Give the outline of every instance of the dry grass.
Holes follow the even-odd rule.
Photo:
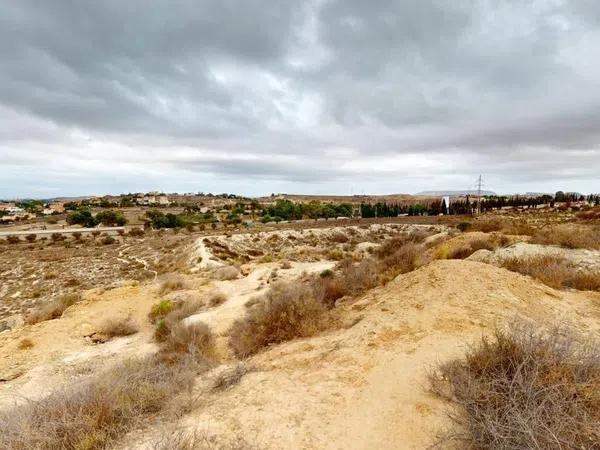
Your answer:
[[[380,280],[384,283],[390,281],[400,274],[406,273],[412,271],[429,262],[429,257],[422,244],[418,244],[410,242],[400,247],[393,253],[383,257],[379,260]]]
[[[208,298],[208,304],[212,307],[218,306],[226,302],[227,301],[227,297],[222,293],[218,291],[215,291],[210,294]]]
[[[166,316],[167,322],[172,323],[176,323],[194,314],[203,309],[206,305],[205,301],[201,299],[193,299],[182,303],[176,308],[171,310]]]
[[[159,288],[158,293],[161,295],[163,295],[170,292],[190,288],[187,284],[184,279],[179,276],[174,275],[170,275],[166,280],[162,282]]]
[[[351,259],[344,259],[337,266],[335,271],[324,271],[318,276],[305,277],[303,281],[287,283],[275,283],[262,299],[253,301],[244,318],[235,322],[230,333],[230,345],[237,357],[245,357],[258,352],[264,347],[297,338],[308,337],[336,324],[331,311],[335,307],[338,300],[344,297],[355,297],[376,286],[392,279],[399,274],[411,271],[428,262],[424,246],[415,242],[421,242],[429,233],[412,233],[384,242],[374,257],[370,257],[356,263]]]
[[[472,230],[488,233],[496,231],[500,231],[509,235],[526,235],[531,236],[535,232],[534,228],[522,219],[514,219],[503,217],[485,216],[478,219],[472,223]]]
[[[192,357],[196,363],[208,367],[215,359],[215,353],[214,340],[210,331],[207,325],[201,322],[190,324],[185,324],[180,322],[169,326],[169,332],[166,337],[162,341],[161,347],[157,356],[160,360],[171,364],[179,362],[183,358]]]
[[[579,269],[571,262],[564,258],[550,255],[541,255],[522,258],[515,257],[501,261],[501,267],[505,268],[512,271],[527,275],[539,280],[545,284],[556,289],[568,287],[583,290],[600,290],[600,273]]]
[[[128,336],[137,333],[139,330],[138,324],[130,317],[124,318],[111,318],[104,321],[99,328],[99,332],[103,335],[109,338],[117,337],[122,336]]]
[[[191,390],[196,375],[208,369],[214,358],[213,339],[206,325],[199,323],[187,327],[181,326],[172,329],[169,337],[161,346],[157,355],[139,360],[131,360],[110,369],[99,375],[57,391],[39,401],[31,401],[24,405],[0,414],[0,448],[20,450],[33,449],[47,450],[54,449],[82,449],[91,450],[112,447],[120,437],[135,428],[143,425],[151,418],[164,411],[177,400],[179,394]]]
[[[316,299],[310,286],[299,282],[293,283],[276,283],[265,295],[264,299],[247,310],[244,318],[238,320],[234,323],[230,332],[230,345],[237,357],[246,357],[255,353],[268,346],[297,338],[312,336],[331,325],[331,319],[329,311],[323,303]]]
[[[225,390],[239,383],[243,376],[250,372],[252,370],[243,363],[238,363],[230,367],[226,368],[220,372],[214,377],[212,385],[212,391],[220,391]]]
[[[81,294],[66,294],[55,300],[49,302],[40,308],[33,311],[28,314],[25,320],[26,324],[35,324],[44,321],[60,318],[66,309],[81,300]]]
[[[483,249],[488,250],[493,250],[497,248],[498,244],[490,240],[477,239],[472,241],[457,248],[450,250],[448,256],[449,259],[464,259],[468,257],[476,251]]]
[[[0,414],[0,448],[20,450],[33,449],[100,449],[109,447],[114,444],[117,438],[141,423],[143,419],[162,410],[165,404],[193,380],[194,372],[158,363],[152,358],[136,361],[131,361],[111,369],[98,376],[76,385],[59,390],[39,401],[32,401],[7,413]]]
[[[566,224],[543,228],[537,231],[532,238],[531,243],[547,245],[556,245],[572,249],[577,248],[600,249],[600,227]]]
[[[541,327],[525,326],[521,324],[506,332],[498,330],[492,338],[484,338],[479,344],[468,351],[464,358],[443,364],[431,377],[433,391],[455,403],[459,407],[450,414],[459,429],[444,438],[446,445],[450,439],[459,442],[461,448],[502,449],[597,449],[600,442],[600,362],[599,343],[587,340],[566,329],[556,328],[549,331],[539,331]]]

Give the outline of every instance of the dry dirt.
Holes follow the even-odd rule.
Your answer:
[[[249,256],[238,279],[224,281],[212,280],[206,266],[225,264],[228,258],[215,257],[204,240],[182,247],[192,270],[180,275],[186,281],[186,288],[165,296],[201,296],[216,289],[227,296],[225,304],[205,310],[186,320],[206,322],[217,336],[222,365],[197,381],[195,392],[200,400],[194,409],[174,423],[133,432],[125,438],[120,448],[152,448],[151,441],[168,428],[198,429],[212,435],[227,437],[240,435],[260,449],[424,449],[435,443],[439,432],[450,425],[446,413],[449,405],[428,392],[426,374],[436,363],[460,355],[466,347],[497,326],[503,326],[516,317],[552,322],[565,321],[585,332],[600,332],[600,292],[557,291],[521,275],[478,261],[437,260],[339,306],[345,326],[312,338],[276,345],[244,361],[244,365],[252,369],[238,384],[218,393],[211,389],[213,375],[236,363],[226,346],[230,323],[244,313],[246,301],[265,290],[274,279],[293,279],[305,272],[319,272],[336,264],[321,253],[326,245],[341,249],[358,234],[342,229],[350,241],[337,243],[328,238],[341,230],[326,230],[321,237],[304,230],[299,236],[278,231],[276,240],[269,235],[239,235],[209,239],[227,246],[228,252]],[[87,290],[83,302],[69,308],[63,318],[0,332],[0,407],[7,408],[24,397],[37,399],[61,384],[69,383],[115,361],[152,352],[152,328],[146,317],[151,305],[162,297],[158,292],[161,276],[156,281],[124,282],[116,288]],[[140,333],[101,344],[93,343],[93,334],[105,317],[131,317],[140,325]],[[398,229],[369,230],[357,228],[359,237],[348,252],[364,252]],[[264,262],[263,255],[250,255],[256,248],[265,251],[272,241],[276,261]],[[30,339],[34,345],[26,351],[18,348],[22,339]],[[281,268],[283,259],[290,260],[290,268]],[[437,229],[440,239],[448,231]],[[305,249],[304,257],[291,258]],[[472,239],[461,235],[454,239]]]

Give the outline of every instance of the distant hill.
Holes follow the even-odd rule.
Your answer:
[[[479,194],[477,190],[449,190],[445,191],[423,191],[414,195],[421,196],[454,196],[475,195]],[[488,196],[492,196],[497,194],[492,191],[482,190],[480,195]]]

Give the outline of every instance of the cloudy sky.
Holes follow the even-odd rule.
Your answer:
[[[126,0],[6,0],[0,10],[0,197],[80,195],[156,190],[187,192],[232,192],[256,196],[276,192],[353,194],[416,192],[422,190],[471,188],[481,172],[488,188],[499,192],[572,190],[600,192],[600,3],[596,0],[464,0],[308,0]]]

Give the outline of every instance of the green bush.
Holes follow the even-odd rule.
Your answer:
[[[465,232],[472,227],[470,222],[462,222],[458,224],[457,224],[456,228],[462,232]]]

